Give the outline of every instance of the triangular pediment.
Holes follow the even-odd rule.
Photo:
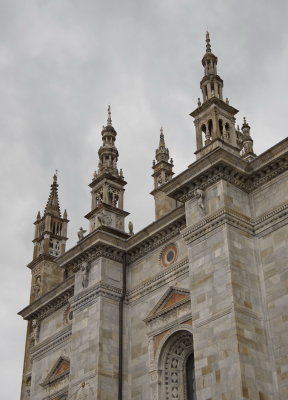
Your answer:
[[[190,293],[188,289],[173,287],[169,287],[169,288],[160,299],[145,319],[145,322],[149,322],[154,319],[163,314],[172,310],[177,307],[190,301]]]
[[[44,387],[49,385],[59,380],[64,378],[65,376],[69,374],[70,370],[70,360],[64,356],[60,356],[54,365],[51,369],[46,378],[40,385]]]

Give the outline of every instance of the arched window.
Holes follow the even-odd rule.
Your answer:
[[[185,330],[180,330],[169,337],[164,345],[162,351],[160,364],[162,365],[162,381],[161,388],[162,386],[161,400],[196,400],[195,375],[193,345],[193,338],[191,333]]]

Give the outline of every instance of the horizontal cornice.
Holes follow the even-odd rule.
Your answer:
[[[182,230],[182,236],[186,243],[190,243],[209,233],[222,225],[227,224],[242,231],[251,236],[256,236],[262,233],[268,227],[284,220],[288,218],[288,202],[284,202],[280,206],[269,211],[256,218],[251,218],[239,213],[234,210],[227,207],[224,207],[218,210],[214,213],[204,218],[197,223]]]
[[[71,269],[76,272],[83,261],[91,261],[100,257],[104,257],[121,263],[126,252],[128,262],[132,262],[144,255],[152,249],[156,248],[172,238],[180,234],[180,230],[184,228],[186,222],[184,204],[156,221],[134,235],[127,238],[120,237],[108,231],[100,229],[94,231],[88,235],[75,246],[61,256],[57,258],[57,263],[63,268]]]
[[[122,298],[122,290],[117,287],[113,286],[101,281],[94,285],[82,291],[78,294],[70,299],[70,304],[73,312],[88,306],[95,302],[99,296],[106,297],[118,301]]]
[[[59,285],[50,291],[45,294],[34,302],[19,312],[18,314],[24,318],[22,319],[30,320],[34,319],[41,320],[45,318],[68,303],[69,298],[73,295],[74,291],[74,276],[71,276]]]
[[[161,187],[162,191],[169,196],[178,200],[184,202],[193,197],[196,189],[204,190],[219,180],[223,179],[229,182],[248,193],[251,192],[288,169],[288,138],[284,140],[256,158],[249,163],[237,156],[220,147],[215,149],[192,164],[183,172]]]
[[[32,360],[36,358],[40,358],[44,356],[50,351],[55,349],[56,347],[60,346],[65,342],[71,338],[72,334],[72,325],[68,325],[60,331],[49,337],[38,344],[31,349],[31,356]]]

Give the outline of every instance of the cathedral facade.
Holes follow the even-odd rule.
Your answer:
[[[117,133],[112,123],[110,108],[107,123],[101,133],[103,143],[99,150],[99,164],[91,183],[91,210],[87,215],[89,231],[79,229],[77,245],[66,251],[68,217],[66,210],[62,215],[59,204],[57,175],[53,177],[49,198],[43,214],[38,213],[35,228],[33,260],[28,266],[32,274],[30,304],[19,313],[28,323],[21,396],[21,400],[274,400],[288,400],[288,138],[258,156],[254,153],[250,127],[245,118],[241,129],[235,125],[237,111],[223,96],[223,81],[217,73],[217,58],[211,50],[209,33],[206,33],[206,53],[202,60],[204,75],[200,83],[202,97],[193,113],[196,135],[196,160],[177,176],[173,177],[173,161],[170,157],[162,129],[153,167],[155,210],[155,221],[136,234],[132,224],[125,230],[124,192],[126,183],[122,171],[117,168],[118,152],[115,142]]]

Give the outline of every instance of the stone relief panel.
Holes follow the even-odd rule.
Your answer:
[[[45,379],[41,384],[41,385],[46,391],[49,396],[55,394],[57,397],[57,392],[62,392],[60,397],[55,398],[61,398],[67,394],[63,392],[63,388],[65,392],[67,387],[69,383],[70,365],[70,359],[64,356],[60,356],[57,360],[53,366]]]

